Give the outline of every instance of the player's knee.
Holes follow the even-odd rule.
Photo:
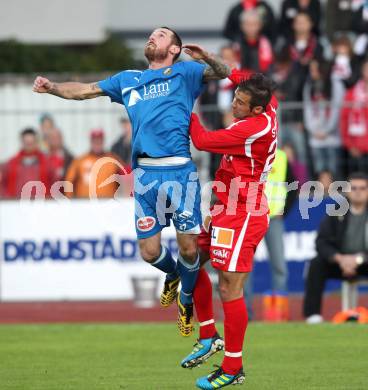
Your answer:
[[[240,287],[226,280],[222,280],[219,284],[219,289],[220,297],[223,302],[226,302],[231,301],[237,299],[242,296],[243,296],[243,291],[242,287]]]
[[[229,284],[225,282],[223,282],[219,284],[219,290],[220,296],[222,301],[226,301],[230,300],[231,290]]]
[[[158,259],[158,258],[160,255],[160,247],[151,246],[145,245],[140,245],[140,253],[143,260],[149,263],[151,263]]]
[[[180,248],[180,254],[184,259],[187,262],[191,264],[193,264],[196,262],[198,254],[196,246],[186,246],[188,247]]]

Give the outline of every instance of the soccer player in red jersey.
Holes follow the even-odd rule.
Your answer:
[[[242,366],[242,355],[243,343],[248,321],[246,306],[243,296],[243,286],[252,267],[254,252],[267,231],[269,222],[267,200],[264,194],[264,187],[276,154],[278,125],[276,116],[277,100],[272,95],[272,84],[263,74],[252,74],[248,79],[239,82],[239,74],[233,73],[229,78],[238,84],[232,106],[235,122],[227,128],[209,132],[202,126],[197,116],[193,113],[190,128],[192,140],[197,149],[224,155],[216,174],[214,188],[218,200],[211,210],[211,223],[199,236],[199,243],[202,253],[202,263],[210,259],[213,267],[219,271],[219,285],[224,314],[224,345],[216,330],[213,313],[211,284],[206,270],[201,267],[194,293],[194,302],[200,327],[199,339],[193,351],[180,364],[185,368],[192,368],[204,362],[213,354],[224,347],[225,355],[221,367],[209,375],[198,379],[196,385],[202,389],[217,389],[232,384],[242,383],[245,378]]]

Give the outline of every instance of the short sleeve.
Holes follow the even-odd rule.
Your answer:
[[[116,74],[98,82],[98,85],[106,95],[110,97],[111,101],[114,102],[121,104],[124,104],[122,99],[122,95],[121,90],[122,90],[123,72],[119,72],[121,73]]]
[[[191,88],[194,98],[198,97],[202,91],[203,85],[203,74],[205,69],[207,65],[194,61],[188,61],[183,63],[183,64],[185,68],[187,81]]]

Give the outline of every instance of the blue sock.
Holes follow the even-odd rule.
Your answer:
[[[177,278],[178,277],[178,273],[176,269],[176,263],[172,256],[170,252],[166,247],[162,246],[161,247],[161,251],[160,255],[156,261],[152,263],[151,264],[151,265],[167,274],[166,279],[169,280],[173,280]]]
[[[181,280],[182,288],[180,294],[180,299],[183,304],[187,304],[192,303],[192,293],[196,282],[199,269],[199,255],[197,255],[197,258],[194,264],[188,264],[183,257],[179,253],[177,265],[177,270]]]

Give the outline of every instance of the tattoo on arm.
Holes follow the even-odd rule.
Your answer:
[[[101,96],[105,96],[105,93],[102,91],[97,82],[89,85],[89,89],[90,89],[88,93],[84,98],[87,99],[93,98]]]
[[[92,83],[91,86],[91,90],[95,92],[100,91],[100,88],[99,88],[97,83]]]
[[[223,79],[227,77],[231,74],[231,70],[230,67],[223,63],[219,58],[212,57],[208,57],[203,60],[209,65],[204,71],[204,79],[205,81],[213,79],[217,80],[218,79]]]
[[[66,99],[81,100],[89,99],[104,95],[104,93],[98,85],[98,83],[85,84],[76,82],[67,82],[65,83],[53,83],[49,91],[50,94]]]
[[[52,83],[52,85],[48,92],[49,93],[56,96],[60,97],[64,97],[60,92],[58,88],[58,85],[56,83]]]

